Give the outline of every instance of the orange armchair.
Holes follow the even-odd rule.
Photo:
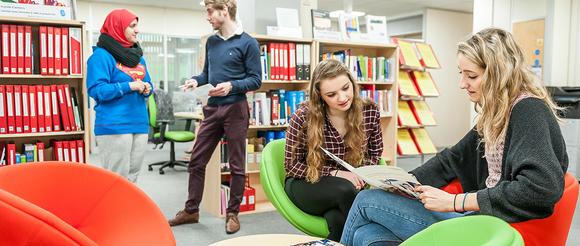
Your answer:
[[[523,238],[526,246],[565,245],[567,240],[579,193],[579,186],[578,181],[568,172],[565,176],[565,186],[562,198],[555,205],[553,214],[543,219],[537,219],[516,223],[510,223],[512,227],[519,231]],[[450,193],[455,194],[463,192],[460,182],[458,180],[454,180],[442,189]]]
[[[89,165],[60,162],[43,162],[45,163],[14,165],[0,168],[0,219],[0,227],[2,231],[0,238],[0,245],[176,245],[175,240],[166,219],[153,201],[142,191],[124,178],[107,170]]]

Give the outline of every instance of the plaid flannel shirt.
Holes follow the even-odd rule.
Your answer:
[[[306,117],[308,110],[308,106],[304,103],[295,112],[289,122],[289,126],[286,133],[285,160],[286,177],[305,178],[307,169],[306,160],[308,148],[307,143],[306,128]],[[383,150],[382,134],[380,120],[380,113],[376,105],[373,103],[363,107],[363,126],[366,137],[365,145],[363,149],[366,147],[366,151],[362,165],[377,165]],[[324,138],[323,147],[343,160],[347,150],[343,139],[335,128],[331,124],[328,117],[325,117],[324,128],[323,134]],[[326,161],[321,170],[321,176],[330,176],[332,170],[347,170],[325,155]],[[293,146],[296,146],[293,154],[292,152]],[[294,154],[294,160],[291,159]]]

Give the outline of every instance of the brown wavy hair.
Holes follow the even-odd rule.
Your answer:
[[[317,182],[320,177],[320,173],[325,162],[325,158],[323,153],[319,148],[323,146],[324,138],[323,132],[325,119],[328,112],[328,107],[321,95],[320,90],[320,84],[323,80],[336,78],[338,76],[343,75],[347,76],[350,81],[353,88],[353,94],[351,107],[347,110],[346,132],[344,139],[346,147],[346,153],[344,160],[354,166],[358,166],[361,164],[366,152],[365,136],[363,126],[363,108],[368,102],[360,97],[360,90],[354,79],[345,66],[337,60],[326,60],[319,63],[314,70],[312,78],[309,85],[309,100],[307,101],[308,109],[305,130],[307,135],[308,149],[306,161],[307,165],[306,180],[311,183]]]
[[[470,37],[466,41],[458,43],[458,50],[457,54],[461,54],[473,63],[484,70],[480,87],[481,95],[480,99],[475,105],[475,110],[478,114],[476,122],[476,129],[486,146],[496,146],[505,136],[509,122],[512,104],[521,94],[525,93],[544,101],[556,119],[560,120],[558,112],[561,108],[554,103],[546,90],[541,84],[539,80],[531,71],[529,67],[525,62],[522,50],[510,33],[498,28],[488,28],[478,32]]]

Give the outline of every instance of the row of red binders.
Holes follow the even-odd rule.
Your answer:
[[[84,140],[59,140],[61,141],[51,140],[50,143],[50,147],[45,147],[44,143],[40,141],[34,144],[24,144],[24,146],[21,153],[17,152],[16,144],[0,142],[0,166],[37,162],[50,161],[60,161],[85,163],[84,148]]]
[[[30,133],[60,131],[78,131],[82,130],[82,118],[76,95],[76,90],[67,84],[56,85],[0,85],[0,134],[7,134]]]
[[[28,74],[39,73],[42,75],[81,75],[82,70],[81,43],[81,29],[74,27],[64,27],[42,26],[38,26],[38,35],[36,39],[33,37],[36,27],[21,25],[1,24],[2,40],[1,38],[2,46],[1,73],[6,74]],[[35,71],[36,68],[41,71]]]

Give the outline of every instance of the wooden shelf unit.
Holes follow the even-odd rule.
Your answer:
[[[313,72],[316,65],[319,61],[320,50],[334,50],[350,48],[355,55],[379,56],[394,58],[394,61],[398,61],[398,48],[396,45],[384,44],[370,44],[335,42],[315,41],[307,39],[299,39],[272,37],[260,35],[254,35],[260,44],[271,42],[293,42],[311,45],[310,66],[310,71]],[[206,168],[206,176],[204,188],[204,197],[201,204],[201,208],[206,212],[218,217],[225,217],[221,213],[221,202],[220,191],[221,183],[224,177],[228,177],[228,173],[220,171],[220,146],[217,146]],[[381,126],[383,133],[383,138],[384,150],[382,156],[391,165],[395,165],[396,158],[397,102],[393,97],[392,104],[393,114],[381,116]],[[276,210],[270,202],[269,202],[260,182],[260,174],[259,169],[252,169],[247,171],[251,186],[256,189],[256,211],[241,212],[240,215],[257,213]],[[262,87],[257,91],[268,91],[274,89],[297,90],[308,90],[309,81],[292,81],[262,80]],[[377,89],[387,89],[397,91],[398,64],[396,62],[393,77],[395,81],[388,82],[376,81],[365,81],[357,82],[357,84],[362,84],[375,85]],[[249,137],[256,136],[258,130],[285,130],[288,125],[281,125],[277,126],[249,126],[248,133]]]
[[[45,148],[50,148],[49,144],[51,140],[69,140],[82,138],[84,145],[84,160],[88,162],[89,152],[89,124],[88,99],[85,80],[86,69],[83,62],[81,75],[68,75],[62,76],[44,75],[40,75],[39,62],[40,49],[39,42],[39,26],[72,27],[76,27],[81,29],[81,62],[84,61],[85,35],[85,26],[84,22],[69,20],[57,20],[30,18],[8,17],[2,16],[0,19],[0,24],[5,24],[28,25],[32,27],[31,39],[33,43],[33,74],[0,74],[0,84],[9,85],[34,85],[67,84],[77,92],[77,100],[83,123],[81,131],[68,132],[62,131],[34,133],[0,134],[0,141],[12,142],[16,144],[16,151],[23,154],[23,143],[33,143],[37,141],[41,141],[45,144]]]

